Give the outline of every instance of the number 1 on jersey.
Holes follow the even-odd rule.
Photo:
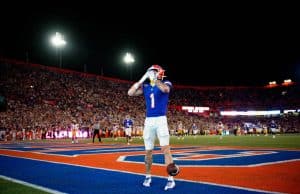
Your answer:
[[[152,93],[150,94],[151,104],[151,108],[155,108],[155,102],[154,93]]]

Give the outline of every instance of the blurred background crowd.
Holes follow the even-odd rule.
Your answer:
[[[94,121],[101,121],[101,129],[103,136],[111,136],[115,128],[122,132],[122,123],[127,114],[134,120],[134,134],[140,136],[145,116],[144,97],[128,97],[127,92],[133,82],[67,70],[31,64],[17,64],[2,62],[0,66],[0,97],[1,103],[0,122],[1,140],[56,138],[61,136],[60,132],[69,130],[72,122],[78,123],[81,131],[85,132],[87,137],[91,137]],[[218,133],[218,123],[222,123],[224,129],[230,134],[248,134],[250,129],[245,123],[254,123],[256,128],[264,128],[269,129],[270,122],[275,122],[281,133],[299,133],[300,119],[299,113],[300,103],[300,87],[295,84],[290,86],[269,88],[261,87],[214,87],[174,86],[170,96],[168,119],[171,134],[176,135],[180,132],[186,135],[206,135]],[[239,116],[233,117],[220,115],[220,111],[225,110],[246,110],[244,109],[267,110],[277,109],[282,110],[295,109],[296,111],[290,113],[273,116]],[[202,114],[187,113],[179,108],[183,106],[208,106],[210,110]]]

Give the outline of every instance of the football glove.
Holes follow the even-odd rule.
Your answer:
[[[154,70],[150,70],[149,72],[148,70],[148,76],[151,81],[156,81],[157,80],[157,76],[158,72]]]

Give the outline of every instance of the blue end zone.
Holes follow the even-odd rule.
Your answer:
[[[0,174],[9,177],[52,189],[62,192],[78,194],[80,193],[89,194],[97,193],[114,194],[134,194],[136,193],[151,194],[167,193],[163,189],[166,182],[166,178],[153,177],[153,183],[151,188],[146,188],[141,185],[145,176],[135,174],[118,172],[106,170],[95,169],[91,168],[74,166],[70,165],[53,163],[13,157],[0,156]],[[198,183],[176,180],[176,188],[167,192],[175,194],[192,193],[213,193],[232,194],[239,193],[244,194],[257,193],[261,193],[263,192],[258,192],[221,186],[210,185],[201,183]]]

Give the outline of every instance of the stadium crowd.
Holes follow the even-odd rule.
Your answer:
[[[61,131],[69,131],[73,121],[80,125],[80,130],[86,132],[87,137],[91,137],[95,118],[100,119],[102,135],[109,138],[118,130],[118,136],[122,136],[122,121],[128,113],[134,121],[133,135],[141,136],[144,119],[144,105],[142,97],[130,98],[126,93],[132,82],[88,74],[37,65],[14,64],[3,62],[0,65],[1,70],[0,77],[0,95],[6,99],[6,108],[0,112],[0,139],[4,140],[56,138],[61,136],[68,138],[67,134],[60,134]],[[174,85],[174,90],[171,94],[168,114],[170,131],[172,135],[205,135],[218,133],[218,123],[222,122],[225,130],[232,134],[244,134],[250,130],[245,128],[245,123],[254,123],[263,128],[268,128],[269,124],[273,119],[282,133],[289,132],[299,132],[300,120],[299,115],[286,114],[281,116],[263,117],[226,117],[218,115],[220,110],[253,108],[260,109],[292,109],[300,107],[300,92],[298,86],[281,87],[269,89],[261,87],[187,87]],[[206,114],[198,114],[188,113],[177,108],[184,105],[198,105],[210,107],[211,111]]]

